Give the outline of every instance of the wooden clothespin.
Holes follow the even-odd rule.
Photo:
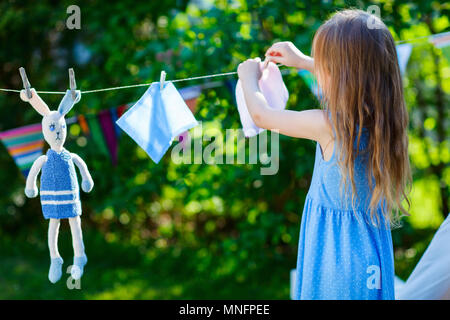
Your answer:
[[[73,68],[68,69],[69,73],[70,88],[73,100],[77,99],[76,98],[76,85],[75,76]]]
[[[32,97],[31,86],[26,74],[25,69],[22,67],[20,67],[19,70],[22,79],[24,90],[25,88],[27,96],[30,100]]]
[[[166,79],[166,73],[165,71],[161,71],[160,82],[160,91],[162,91],[164,87],[165,77]]]

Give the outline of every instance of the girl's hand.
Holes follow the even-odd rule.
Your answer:
[[[238,69],[237,68],[238,75],[241,80],[246,82],[249,81],[257,81],[261,78],[262,74],[260,67],[261,58],[256,58],[254,59],[249,59],[239,64]]]
[[[313,72],[313,59],[310,57],[303,54],[300,50],[296,48],[292,42],[285,41],[287,42],[278,42],[274,44],[267,50],[265,55],[268,60],[276,63],[280,63],[286,66],[290,67],[294,67],[298,69],[305,69]]]

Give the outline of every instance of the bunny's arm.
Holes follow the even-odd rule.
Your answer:
[[[82,177],[82,182],[81,186],[83,191],[85,192],[89,192],[93,189],[94,184],[93,180],[90,174],[86,164],[77,154],[71,152],[71,156],[74,163],[79,169]]]
[[[38,195],[38,191],[36,183],[37,177],[42,167],[45,163],[47,160],[47,155],[43,155],[36,159],[31,168],[27,177],[25,191],[26,196],[30,198],[34,198]]]

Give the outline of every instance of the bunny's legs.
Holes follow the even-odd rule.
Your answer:
[[[50,254],[50,255],[52,259],[59,258],[60,256],[58,249],[58,239],[60,223],[60,220],[51,218],[49,222],[48,239],[48,243]]]
[[[87,263],[87,258],[85,254],[83,239],[81,225],[81,220],[79,216],[73,218],[69,218],[69,222],[71,230],[72,235],[72,239],[74,251],[74,260],[73,265],[71,270],[71,274],[72,278],[76,280],[80,279],[83,274],[85,264]]]
[[[61,278],[62,274],[62,268],[63,260],[60,255],[58,249],[58,236],[60,224],[60,219],[50,219],[49,223],[48,236],[48,243],[50,254],[51,259],[51,263],[48,276],[50,282],[55,283]]]

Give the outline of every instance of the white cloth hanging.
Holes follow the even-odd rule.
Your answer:
[[[419,262],[405,283],[400,287],[396,293],[396,299],[401,300],[450,300],[450,214],[439,228]]]
[[[269,62],[266,68],[263,67],[264,62],[260,62],[260,67],[263,74],[258,82],[261,92],[267,101],[269,106],[273,109],[285,109],[289,96],[288,90],[285,85],[280,71],[276,64]],[[239,79],[236,86],[236,101],[245,137],[251,137],[256,135],[265,130],[264,129],[257,127],[248,111],[243,92],[241,82]]]

